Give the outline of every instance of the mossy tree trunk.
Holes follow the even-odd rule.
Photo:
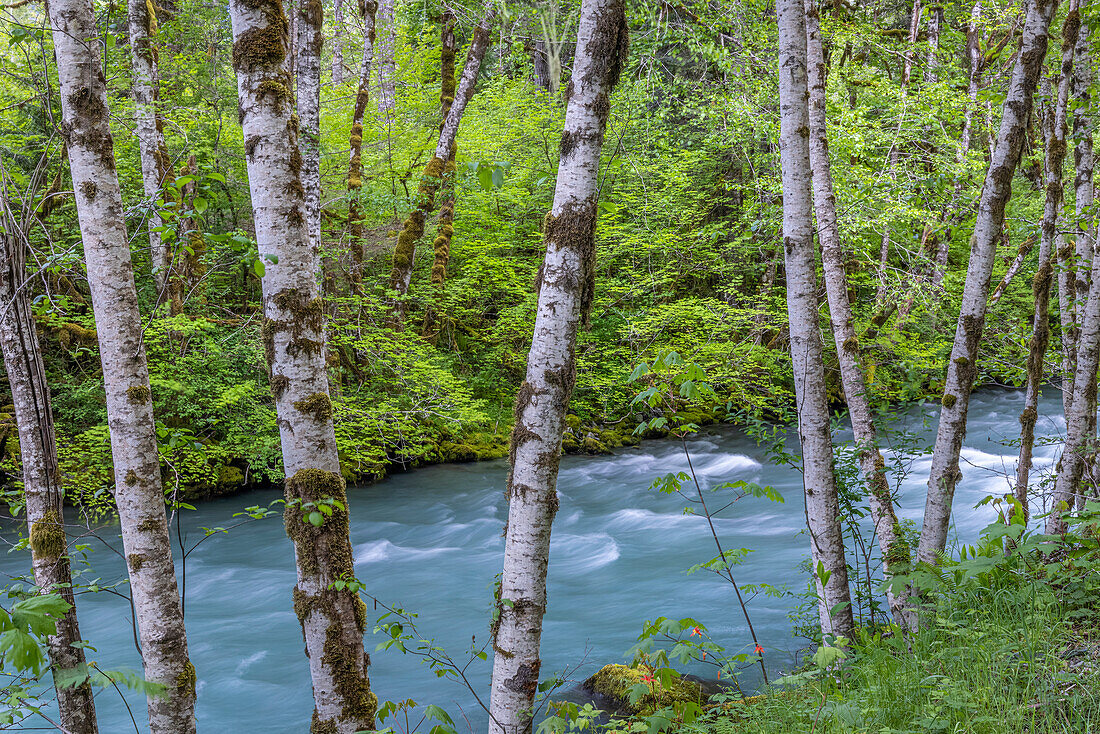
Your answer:
[[[443,169],[441,188],[441,203],[437,220],[437,233],[433,243],[433,262],[430,277],[431,284],[435,287],[434,299],[441,300],[449,257],[454,221],[456,160],[457,144],[451,150]],[[455,90],[455,70],[456,42],[454,33],[455,19],[451,11],[445,10],[441,33],[441,120],[446,119],[454,100]],[[430,300],[425,310],[421,335],[428,339],[434,334],[438,316]]]
[[[115,478],[115,495],[146,679],[168,686],[165,693],[147,699],[151,734],[187,734],[194,732],[195,670],[190,660],[167,523],[154,425],[151,392],[123,206],[115,166],[105,84],[99,52],[98,34],[91,0],[51,0],[49,12],[58,67],[63,120],[102,363]]]
[[[885,463],[879,448],[861,361],[862,355],[852,316],[844,254],[840,240],[826,129],[826,67],[815,0],[806,0],[806,27],[809,100],[809,158],[812,176],[814,203],[831,324],[836,345],[842,385],[848,408],[872,516],[883,559],[884,579],[889,583],[893,576],[906,574],[910,570],[911,552],[900,531],[892,494],[885,473]],[[904,630],[916,630],[916,617],[903,588],[887,590],[888,604],[896,623]]]
[[[1052,512],[1047,518],[1046,533],[1059,535],[1068,529],[1063,512],[1083,503],[1085,493],[1082,487],[1092,453],[1096,428],[1097,370],[1100,359],[1100,260],[1095,253],[1095,234],[1090,211],[1094,201],[1093,173],[1094,169],[1092,120],[1088,112],[1092,74],[1088,24],[1081,23],[1076,36],[1073,93],[1078,106],[1074,111],[1076,225],[1074,310],[1077,317],[1076,359],[1066,415],[1066,436],[1052,499]]]
[[[1038,410],[1038,400],[1044,374],[1044,362],[1050,336],[1049,311],[1054,254],[1057,246],[1057,218],[1063,203],[1063,167],[1067,146],[1067,109],[1074,59],[1074,51],[1080,19],[1077,0],[1071,0],[1063,28],[1062,53],[1053,102],[1040,118],[1045,140],[1044,173],[1045,193],[1043,220],[1041,224],[1038,260],[1039,267],[1033,279],[1033,322],[1027,362],[1027,383],[1024,406],[1020,417],[1021,439],[1014,494],[1021,506],[1025,520],[1029,517],[1028,492]]]
[[[368,675],[369,658],[363,646],[366,607],[354,592],[332,588],[335,581],[351,578],[354,573],[345,485],[340,471],[323,350],[324,315],[318,291],[316,256],[306,226],[297,125],[292,120],[293,103],[285,64],[289,50],[288,21],[279,0],[234,0],[229,4],[234,38],[233,54],[258,249],[268,263],[262,280],[264,317],[262,335],[278,420],[286,482],[285,524],[295,549],[297,584],[293,592],[294,608],[301,623],[310,668],[315,705],[311,730],[315,734],[345,734],[374,729],[377,700],[371,691]],[[319,524],[308,522],[313,512]]]
[[[64,495],[58,464],[50,394],[26,281],[25,261],[27,246],[21,235],[27,231],[25,216],[21,219],[14,211],[5,209],[0,217],[0,301],[5,305],[0,312],[0,344],[17,424],[26,514],[35,584],[40,592],[57,594],[73,606],[56,624],[56,633],[46,639],[51,669],[55,672],[71,671],[86,664],[84,649],[73,644],[81,641],[74,598],[63,512]],[[92,689],[88,681],[76,687],[55,687],[60,723],[64,730],[76,734],[96,734],[98,730]]]
[[[538,302],[526,377],[517,394],[510,458],[511,467],[506,490],[509,508],[495,637],[490,706],[489,734],[529,734],[532,724],[532,708],[539,681],[542,621],[546,606],[546,577],[552,521],[557,509],[556,486],[565,418],[575,381],[575,343],[579,326],[587,317],[594,293],[595,227],[598,214],[598,169],[612,93],[627,59],[628,35],[624,0],[583,0],[580,11],[576,60],[560,149],[560,160],[553,206],[544,223],[545,258],[538,277]]]
[[[425,222],[435,208],[435,198],[443,181],[447,163],[453,156],[458,129],[467,104],[472,96],[490,40],[490,30],[496,14],[496,3],[487,3],[481,20],[474,32],[461,78],[448,113],[443,121],[434,155],[426,164],[419,183],[413,209],[398,235],[393,257],[389,285],[396,294],[391,323],[396,330],[402,328],[405,306],[404,298],[408,291],[413,271],[416,244],[424,234]]]
[[[304,213],[307,231],[315,257],[319,257],[321,242],[320,103],[323,10],[322,0],[299,0],[295,10],[297,17],[295,42],[296,50],[295,58],[296,98],[299,129],[298,138],[302,157],[301,180],[304,191]]]
[[[132,91],[135,109],[135,132],[138,139],[144,192],[146,197],[154,204],[159,198],[161,189],[171,169],[171,161],[165,144],[162,119],[157,108],[159,97],[158,53],[155,43],[158,27],[154,0],[128,0],[128,23],[133,81]],[[152,272],[158,292],[163,295],[171,263],[171,253],[158,229],[164,224],[155,209],[149,213],[148,225],[151,254]]]
[[[783,233],[789,330],[796,398],[806,512],[813,566],[826,574],[814,572],[822,634],[852,637],[854,626],[833,461],[832,441],[826,395],[822,345],[818,324],[817,281],[815,263],[810,148],[810,126],[808,97],[806,8],[804,0],[779,0],[776,7],[779,39],[780,148],[783,196]]]
[[[364,117],[369,98],[372,65],[374,55],[375,21],[378,5],[377,0],[360,0],[358,6],[364,26],[363,51],[360,75],[349,140],[350,146],[349,169],[347,183],[349,201],[348,222],[352,258],[351,279],[356,286],[360,282],[363,257],[362,228],[362,217],[359,204],[360,190],[362,186],[362,165],[361,160]]]
[[[944,394],[929,478],[924,521],[918,549],[918,560],[934,564],[945,549],[955,487],[960,477],[959,456],[965,434],[970,393],[976,377],[977,353],[983,330],[997,244],[1004,220],[1005,206],[1011,193],[1011,184],[1025,138],[1034,95],[1047,49],[1047,31],[1058,0],[1031,0],[1028,4],[1020,51],[1017,56],[1002,113],[1001,124],[979,202],[970,257],[953,346],[947,368]]]

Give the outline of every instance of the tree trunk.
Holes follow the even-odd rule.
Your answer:
[[[135,108],[135,132],[138,137],[144,193],[153,206],[159,198],[160,191],[171,169],[171,162],[164,139],[161,117],[157,109],[159,93],[158,53],[154,41],[158,29],[154,3],[147,0],[128,0],[128,27],[130,42],[133,82],[133,96]],[[163,296],[171,262],[171,254],[158,229],[164,224],[154,208],[149,214],[148,224],[151,253],[152,272],[160,300]]]
[[[1073,126],[1075,177],[1075,201],[1078,224],[1075,245],[1076,259],[1075,266],[1076,310],[1079,315],[1083,315],[1085,300],[1089,292],[1091,267],[1094,246],[1092,225],[1087,224],[1091,219],[1090,209],[1094,201],[1093,175],[1094,171],[1093,126],[1089,112],[1091,101],[1090,89],[1093,80],[1088,25],[1083,23],[1079,28],[1076,40],[1073,88],[1075,103]]]
[[[896,185],[897,177],[897,168],[900,156],[899,143],[904,124],[904,114],[912,70],[914,47],[918,35],[921,10],[921,0],[913,0],[910,26],[906,49],[903,55],[903,65],[900,94],[901,113],[889,153],[889,173],[891,181]],[[887,296],[887,272],[890,250],[890,229],[888,221],[884,221],[880,244],[879,267],[879,282],[876,294],[876,304],[880,307],[884,304]]]
[[[331,78],[334,85],[342,84],[344,79],[344,64],[343,53],[344,49],[343,38],[344,29],[343,0],[334,0],[333,17],[333,56]]]
[[[944,394],[929,479],[924,522],[918,550],[918,560],[934,564],[945,548],[955,486],[959,478],[959,455],[965,433],[970,392],[975,381],[978,350],[984,324],[997,242],[1003,225],[1005,206],[1011,192],[1011,181],[1018,163],[1038,79],[1046,52],[1048,27],[1057,5],[1057,0],[1032,0],[1028,4],[1021,49],[1017,57],[1002,114],[1001,126],[979,203],[968,269],[954,343],[947,368]]]
[[[351,275],[353,283],[359,284],[363,257],[362,224],[359,203],[360,190],[362,186],[362,166],[361,162],[363,123],[368,100],[374,51],[375,31],[375,19],[378,6],[377,0],[360,0],[359,9],[364,25],[364,39],[363,56],[349,142],[350,146],[349,170],[347,184],[349,203],[348,225],[351,239],[352,261]]]
[[[49,11],[58,66],[63,120],[100,349],[115,476],[115,494],[146,678],[168,687],[166,693],[148,699],[151,734],[187,734],[194,731],[195,671],[189,657],[166,517],[145,352],[141,341],[142,327],[108,120],[106,88],[100,60],[98,38],[92,4],[87,0],[51,0]]]
[[[581,4],[573,90],[568,101],[554,201],[544,226],[545,258],[538,279],[539,298],[526,378],[517,395],[507,491],[510,509],[505,534],[505,554],[495,627],[489,734],[530,734],[533,708],[541,664],[539,649],[546,602],[546,577],[552,520],[557,508],[556,484],[565,418],[575,381],[575,344],[577,332],[592,303],[594,280],[594,234],[598,211],[598,169],[612,92],[627,58],[628,34],[624,0],[583,0]]]
[[[966,51],[969,62],[968,87],[967,101],[964,106],[957,162],[961,167],[966,161],[970,148],[972,132],[972,121],[977,102],[981,79],[982,63],[980,44],[980,29],[982,10],[982,0],[977,0],[973,7],[967,31]],[[947,270],[952,231],[961,216],[956,210],[962,191],[963,182],[960,176],[955,182],[951,200],[947,209],[948,213],[944,219],[949,223],[946,231],[939,236],[935,250],[932,280],[933,287],[939,287]]]
[[[1057,218],[1063,203],[1063,167],[1067,144],[1067,107],[1074,60],[1074,49],[1080,20],[1077,0],[1072,0],[1063,27],[1062,53],[1056,94],[1048,114],[1043,116],[1043,130],[1046,144],[1044,165],[1045,187],[1044,213],[1040,231],[1039,266],[1033,281],[1034,312],[1027,364],[1027,382],[1024,407],[1020,417],[1021,439],[1014,496],[1020,504],[1025,522],[1029,517],[1028,490],[1038,411],[1038,399],[1043,379],[1045,355],[1049,342],[1049,307],[1054,255],[1057,247]]]
[[[414,264],[415,247],[424,232],[425,221],[435,208],[435,197],[443,181],[446,163],[453,156],[458,128],[466,106],[473,93],[480,71],[480,67],[490,41],[490,29],[496,13],[496,3],[489,3],[478,26],[475,30],[463,72],[451,107],[442,124],[434,156],[425,166],[418,188],[414,209],[406,220],[398,237],[393,256],[389,285],[397,294],[392,321],[394,328],[401,328],[404,312],[404,297],[408,292]]]
[[[782,171],[784,248],[791,351],[795,383],[799,436],[802,449],[805,502],[822,634],[851,637],[854,628],[833,464],[832,441],[825,390],[823,356],[818,321],[811,182],[807,72],[807,38],[804,0],[779,0],[776,7],[779,35],[780,145]]]
[[[56,623],[56,633],[47,637],[47,651],[53,673],[72,670],[86,665],[84,649],[73,644],[82,641],[78,625],[63,514],[63,492],[58,465],[50,394],[26,282],[25,256],[26,246],[20,235],[27,230],[11,211],[5,208],[0,247],[0,300],[4,305],[0,313],[0,344],[16,417],[34,581],[40,593],[56,593],[73,607]],[[56,687],[60,726],[73,734],[96,734],[98,730],[91,684],[85,682],[75,687]]]
[[[929,13],[927,27],[928,48],[924,76],[924,83],[930,85],[938,81],[937,71],[939,64],[938,56],[940,41],[940,33],[944,17],[944,10],[941,4],[929,5]]]
[[[441,298],[449,260],[450,246],[452,240],[455,202],[455,182],[456,168],[455,159],[457,148],[456,144],[452,149],[443,169],[441,186],[442,200],[437,221],[437,234],[433,244],[433,262],[430,279],[435,289],[435,298]],[[441,38],[441,118],[445,121],[453,102],[455,91],[455,54],[454,17],[449,10],[445,10]],[[430,303],[426,308],[422,328],[422,337],[431,337],[435,330],[437,317],[434,306]]]
[[[315,706],[311,731],[345,734],[374,729],[377,703],[368,678],[369,658],[363,646],[367,610],[355,592],[333,589],[333,584],[354,574],[345,483],[341,475],[323,352],[324,315],[318,292],[317,262],[303,216],[304,194],[300,178],[301,162],[284,64],[288,51],[287,19],[278,0],[256,6],[255,0],[232,0],[230,10],[234,39],[234,59],[258,249],[267,262],[262,282],[264,305],[263,341],[277,413],[286,482],[285,525],[295,549],[298,582],[293,592],[294,609],[301,623],[312,678]],[[313,512],[320,524],[308,522]],[[332,511],[322,515],[322,505]]]
[[[302,157],[301,182],[304,189],[304,213],[309,241],[315,257],[319,258],[321,242],[320,115],[321,59],[323,40],[323,6],[321,0],[300,0],[296,9],[297,18],[295,42],[296,50],[296,96],[299,125],[299,143]],[[313,269],[319,272],[320,265],[319,260]]]
[[[378,110],[389,122],[392,118],[396,94],[395,84],[396,70],[395,52],[396,44],[396,29],[394,13],[394,0],[381,0],[379,8],[379,16],[383,30],[379,44],[379,75],[380,81],[378,103]]]
[[[993,291],[989,299],[987,310],[992,309],[1001,299],[1016,276],[1022,268],[1028,256],[1035,246],[1035,237],[1028,237],[1019,247],[1016,256],[1010,264],[1004,275]],[[1001,240],[1006,246],[1010,244],[1007,228],[1002,228]]]
[[[847,403],[862,473],[867,487],[869,504],[883,560],[884,579],[888,584],[894,575],[907,573],[910,566],[910,550],[900,532],[893,499],[885,473],[885,463],[879,448],[861,361],[861,351],[854,326],[837,217],[826,130],[826,65],[823,53],[817,9],[814,0],[807,0],[806,5],[806,38],[808,64],[809,114],[809,156],[817,224],[831,324],[837,350],[842,385]],[[894,620],[902,630],[916,630],[916,617],[908,602],[903,586],[900,590],[888,589],[887,600]]]

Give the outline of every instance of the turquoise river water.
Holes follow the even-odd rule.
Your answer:
[[[647,618],[693,616],[708,626],[714,638],[733,650],[751,650],[751,643],[730,586],[710,573],[686,574],[684,570],[715,555],[704,519],[683,514],[684,500],[648,489],[654,477],[687,468],[681,445],[672,441],[652,441],[608,456],[563,458],[559,481],[560,509],[554,524],[549,576],[549,599],[543,643],[543,673],[579,666],[569,677],[578,682],[607,662],[621,662]],[[308,730],[312,707],[310,683],[299,626],[290,606],[295,567],[279,514],[209,538],[189,554],[186,565],[185,610],[191,653],[198,673],[198,720],[200,732],[297,734]],[[487,634],[492,581],[502,565],[506,461],[428,467],[350,490],[356,572],[377,599],[419,613],[418,627],[460,658],[474,636],[481,643]],[[716,526],[727,548],[753,548],[737,575],[742,583],[767,583],[801,592],[807,580],[798,565],[808,554],[799,472],[768,463],[765,452],[736,428],[711,427],[689,442],[693,463],[702,481],[711,485],[739,479],[774,486],[786,499],[784,505],[749,497],[727,510]],[[995,517],[992,508],[973,506],[986,495],[1004,493],[1015,463],[1022,392],[986,390],[973,396],[955,517],[957,538],[970,541]],[[464,687],[439,678],[412,656],[383,650],[372,654],[372,683],[381,700],[411,699],[447,708],[461,730],[484,731],[487,718]],[[78,606],[82,635],[98,650],[90,656],[103,668],[140,670],[127,601],[113,594],[81,594]],[[793,637],[789,615],[797,600],[758,595],[750,608],[772,671],[791,666],[805,641]],[[232,515],[248,505],[265,505],[281,495],[273,489],[205,503],[180,517],[185,546],[203,538],[202,528],[233,525]],[[97,698],[102,732],[146,731],[144,698],[129,692],[126,697],[137,727],[118,692],[104,689]],[[1064,431],[1059,394],[1049,389],[1040,410],[1036,467],[1049,471],[1060,448],[1055,439]],[[910,471],[900,486],[900,515],[920,522],[929,456],[894,454]],[[109,525],[93,540],[87,579],[119,580],[124,574],[117,532]],[[939,406],[929,404],[898,419],[895,425],[915,430],[930,444]],[[21,551],[0,555],[0,575],[6,579],[28,572],[29,556]],[[471,667],[470,676],[487,702],[489,660]],[[24,730],[44,728],[42,719],[31,719]],[[368,634],[367,647],[371,651],[380,639]]]

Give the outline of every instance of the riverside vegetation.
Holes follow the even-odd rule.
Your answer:
[[[196,680],[185,624],[186,590],[170,548],[186,553],[178,518],[202,500],[276,485],[298,572],[293,599],[316,697],[310,732],[345,734],[380,727],[445,734],[457,725],[440,707],[377,700],[368,675],[367,632],[467,687],[484,707],[490,734],[576,730],[736,732],[1082,732],[1099,730],[1097,612],[1100,522],[1095,466],[1100,290],[1094,175],[1096,6],[1069,1],[773,0],[372,1],[165,0],[21,0],[0,6],[1,335],[8,397],[0,396],[0,490],[33,564],[33,582],[10,584],[0,620],[6,725],[34,720],[68,732],[98,732],[92,688],[128,686],[148,696],[151,733],[195,731]],[[691,569],[721,576],[751,651],[712,635],[696,618],[648,620],[625,668],[607,667],[585,685],[614,703],[610,713],[562,700],[564,680],[543,670],[540,645],[560,454],[606,454],[650,440],[678,441],[690,468],[692,433],[731,422],[766,446],[770,460],[802,471],[809,556],[794,625],[813,641],[800,670],[770,670],[745,597],[783,591],[742,585],[736,570],[744,555],[713,521],[740,502],[798,501],[735,477],[712,488],[691,471],[655,479],[710,528],[718,555]],[[356,578],[348,487],[434,463],[509,460],[503,566],[490,615],[491,642],[454,659],[416,631],[415,614],[394,608],[368,620],[370,578]],[[972,545],[947,545],[956,486],[968,480],[960,458],[971,391],[984,385],[1020,388],[1018,462],[990,503],[1001,516]],[[75,607],[91,591],[130,597],[145,674],[105,671],[86,659]],[[89,549],[72,537],[117,515],[129,579],[125,585],[86,584],[69,566]],[[931,456],[923,524],[898,519],[896,489],[918,456]],[[893,411],[938,402],[934,446],[891,434]],[[1064,419],[1065,453],[1051,472],[1033,469],[1037,422]],[[1064,396],[1059,416],[1038,413],[1042,389]],[[493,659],[487,690],[466,673],[471,662]],[[682,677],[673,665],[713,671],[718,686]],[[239,522],[262,521],[276,508],[248,507]]]

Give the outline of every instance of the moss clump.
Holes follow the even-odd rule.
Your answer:
[[[135,486],[139,481],[139,477],[133,469],[127,471],[124,479],[124,483],[129,486]]]
[[[149,387],[142,385],[134,385],[126,389],[128,400],[132,405],[140,405],[148,402],[151,396],[151,392]]]
[[[160,530],[165,527],[158,518],[148,518],[137,525],[138,532],[155,532]]]
[[[353,574],[353,558],[348,533],[348,515],[346,509],[333,505],[332,512],[319,528],[307,522],[301,505],[330,498],[339,502],[346,508],[346,485],[342,475],[317,468],[306,468],[300,470],[286,481],[286,496],[288,503],[284,511],[284,522],[287,534],[295,544],[299,565],[302,572],[312,575],[324,573],[331,580]]]
[[[90,201],[94,199],[97,193],[97,185],[91,181],[86,181],[80,184],[81,192],[86,199]]]
[[[325,393],[315,393],[305,398],[297,401],[293,403],[294,408],[300,412],[311,416],[317,421],[324,421],[332,419],[333,415],[333,407],[329,396]]]
[[[277,374],[272,376],[270,383],[270,387],[273,397],[278,401],[289,387],[289,379],[284,375],[279,375]]]
[[[66,552],[67,542],[63,524],[59,514],[53,510],[49,510],[31,525],[29,542],[35,557],[51,559],[63,556]]]
[[[195,694],[197,678],[195,667],[191,661],[187,660],[182,671],[177,675],[176,686],[178,692],[186,697],[193,698]]]
[[[346,702],[342,711],[343,716],[361,722],[373,722],[377,711],[377,697],[370,689],[370,683],[367,671],[367,659],[362,650],[361,638],[357,635],[354,642],[345,639],[340,626],[333,622],[327,629],[323,650],[322,663],[329,667],[335,681],[335,686],[340,699]]]
[[[945,394],[942,399],[942,405],[946,408],[952,408],[955,404],[957,400],[956,396],[949,394]]]
[[[271,3],[270,10],[267,14],[267,24],[262,27],[252,28],[240,34],[233,46],[233,66],[236,71],[248,73],[268,67],[279,67],[284,62],[288,46],[288,22],[280,3]]]
[[[274,103],[276,110],[281,112],[284,104],[290,101],[291,95],[288,86],[281,81],[270,79],[266,79],[257,86],[257,95],[262,98],[269,96]]]
[[[658,681],[648,682],[643,679],[652,676],[653,670],[650,666],[641,665],[634,667],[618,664],[612,664],[605,666],[583,683],[585,689],[604,697],[620,713],[635,715],[649,715],[662,708],[681,702],[703,703],[705,699],[700,684],[682,678],[672,681],[668,687],[663,686]],[[633,703],[629,702],[631,689],[638,684],[645,684],[650,689]]]
[[[147,559],[146,554],[135,553],[127,556],[129,568],[132,573],[137,573],[141,571]]]

